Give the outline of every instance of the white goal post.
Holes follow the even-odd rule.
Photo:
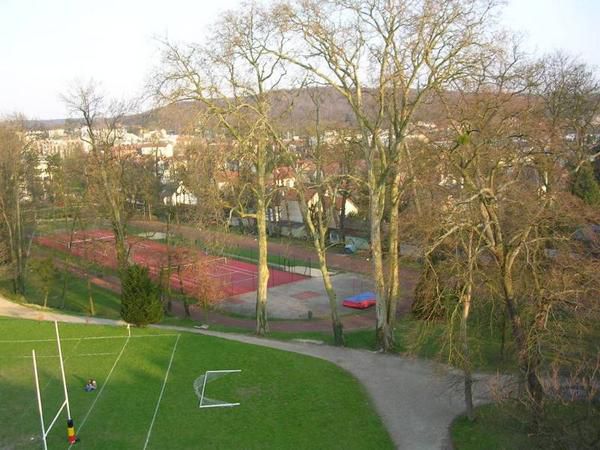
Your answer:
[[[208,370],[194,381],[194,390],[199,400],[199,408],[233,407],[241,404],[238,402],[229,402],[212,399],[205,396],[206,388],[207,384],[216,379],[232,373],[239,373],[242,371],[238,369],[234,370]]]
[[[70,408],[62,351],[60,338],[57,321],[54,321],[58,352],[64,396],[64,400],[55,416],[49,426],[46,428],[43,415],[43,409],[37,364],[36,354],[34,349],[32,349],[32,355],[34,375],[38,407],[39,410],[43,444],[44,450],[47,450],[47,437],[62,412],[66,406],[67,415],[68,433],[70,440],[75,439],[74,430],[72,426],[72,418]]]

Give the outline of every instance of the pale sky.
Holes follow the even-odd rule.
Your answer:
[[[33,119],[65,118],[68,114],[60,96],[74,80],[86,80],[93,78],[101,83],[107,94],[116,97],[131,97],[140,93],[148,74],[158,58],[155,36],[166,36],[177,41],[200,41],[206,28],[214,21],[220,11],[233,8],[239,4],[239,0],[24,0],[0,0],[0,116],[20,112]],[[600,0],[509,0],[502,19],[505,26],[525,34],[528,50],[539,55],[559,48],[579,56],[588,63],[600,67]]]

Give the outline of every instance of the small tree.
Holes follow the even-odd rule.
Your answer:
[[[31,278],[42,291],[44,295],[43,306],[46,309],[52,282],[56,275],[56,271],[52,257],[33,259],[30,263],[30,269],[37,274],[37,278]]]
[[[126,322],[135,324],[137,326],[144,326],[151,323],[157,323],[163,318],[163,309],[160,297],[160,291],[158,286],[150,279],[148,269],[144,267],[134,264],[127,267],[123,279],[121,297],[122,302],[121,309],[121,316]]]
[[[580,168],[573,176],[572,193],[583,200],[586,203],[590,205],[600,205],[600,187],[598,183],[595,179],[593,168],[590,164],[583,164]]]
[[[208,323],[208,317],[209,311],[215,307],[218,303],[224,299],[223,294],[223,286],[218,279],[211,275],[209,266],[199,263],[195,274],[196,288],[194,289],[193,296],[197,302],[198,305],[201,306],[205,314],[205,322]]]

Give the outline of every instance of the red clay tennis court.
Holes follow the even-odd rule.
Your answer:
[[[194,294],[201,283],[211,282],[223,294],[223,298],[257,290],[257,265],[229,258],[212,256],[197,249],[182,247],[169,247],[162,243],[137,237],[128,237],[130,261],[148,268],[152,277],[157,280],[170,274],[169,281],[172,289],[187,294]],[[74,255],[104,267],[117,268],[117,261],[113,234],[107,230],[88,230],[75,232],[72,241],[68,233],[36,237],[35,241],[40,245]],[[291,272],[270,268],[269,287],[272,287],[305,279],[307,277]]]

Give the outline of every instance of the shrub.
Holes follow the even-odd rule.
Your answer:
[[[574,176],[572,188],[572,193],[580,198],[590,205],[600,205],[600,187],[595,178],[593,169],[590,164],[584,164]]]
[[[163,307],[160,298],[160,291],[158,286],[150,279],[148,269],[135,264],[128,267],[122,279],[121,306],[121,316],[126,322],[141,326],[159,322],[163,316]]]

